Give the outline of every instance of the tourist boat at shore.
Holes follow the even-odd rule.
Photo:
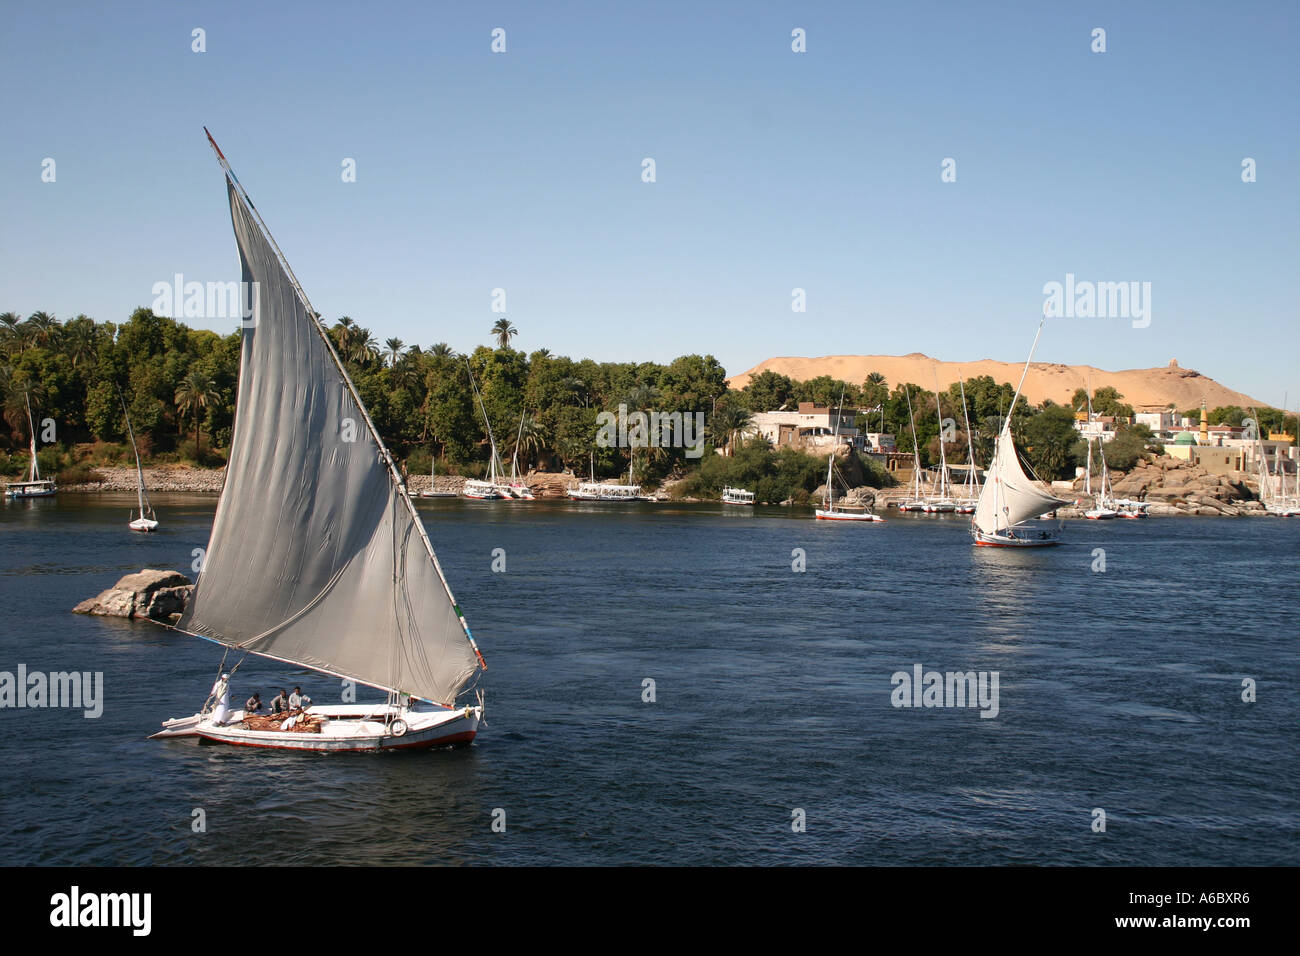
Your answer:
[[[1055,510],[1066,503],[1039,489],[1025,472],[1015,447],[1011,432],[1011,423],[1045,320],[1042,318],[1013,399],[998,437],[971,525],[972,542],[977,546],[1013,548],[1041,547],[1060,544],[1059,535],[1053,531],[1025,524],[1027,520]]]
[[[959,369],[958,379],[968,446],[967,473],[962,495],[956,498],[956,514],[974,514],[977,504],[981,489],[974,462],[973,437],[964,392],[964,382]]]
[[[386,692],[386,703],[321,706],[269,718],[229,708],[230,681],[243,659],[221,676],[198,714],[166,722],[157,737],[195,737],[231,745],[318,752],[406,749],[465,743],[474,739],[483,716],[482,693],[476,705],[456,702],[485,664],[449,586],[406,486],[313,307],[220,150],[208,135],[224,173],[244,282],[257,298],[258,322],[244,326],[233,442],[204,564],[176,630],[224,645],[225,651],[256,655]],[[347,421],[364,423],[354,443],[334,441]]]
[[[30,436],[30,459],[28,480],[21,482],[11,482],[6,485],[5,496],[11,499],[30,499],[54,497],[57,493],[55,480],[41,478],[38,463],[36,435],[29,397],[24,393]]]
[[[905,387],[905,393],[914,448],[914,458],[913,475],[909,490],[909,496],[896,504],[898,510],[904,512],[920,512],[924,510],[926,502],[921,485],[921,469],[919,457],[919,447],[915,427],[914,417],[910,399],[910,390]]]
[[[743,505],[751,506],[755,504],[755,493],[741,488],[724,487],[721,496],[721,501],[726,504]]]
[[[1287,496],[1286,473],[1279,453],[1275,452],[1272,468],[1270,466],[1258,431],[1255,438],[1255,455],[1257,466],[1258,496],[1267,514],[1279,517],[1300,517],[1300,502],[1295,495]],[[1255,423],[1259,421],[1258,413],[1252,407],[1251,411]],[[1297,486],[1300,486],[1300,474],[1297,474]]]
[[[519,497],[504,481],[504,469],[501,464],[494,436],[481,394],[478,389],[467,355],[465,361],[472,390],[482,415],[490,447],[487,479],[468,479],[463,486],[461,494],[467,498],[478,500],[504,500]]]
[[[1118,517],[1119,512],[1113,501],[1104,450],[1100,437],[1096,438],[1098,454],[1101,466],[1100,479],[1100,492],[1094,496],[1091,481],[1093,457],[1092,455],[1093,439],[1090,435],[1087,439],[1087,457],[1085,467],[1085,493],[1092,501],[1092,506],[1084,512],[1084,517],[1090,520],[1110,520]],[[1090,395],[1087,406],[1088,418],[1091,422],[1092,414]]]
[[[836,442],[832,442],[832,449],[828,455],[828,468],[826,488],[821,508],[814,509],[815,520],[828,520],[876,523],[885,521],[864,505],[846,505],[835,501],[834,490],[835,468],[834,469],[835,454],[834,449]],[[843,394],[841,395],[840,410],[838,414],[834,438],[838,439],[838,428],[842,413]]]
[[[580,501],[623,502],[648,500],[641,493],[641,485],[625,484],[613,482],[604,482],[586,481],[570,487],[567,491],[567,497],[572,500]]]
[[[953,513],[957,511],[957,504],[952,495],[949,471],[946,459],[945,443],[943,439],[943,420],[937,381],[936,382],[935,396],[936,400],[936,411],[940,427],[938,439],[940,452],[940,467],[937,481],[932,483],[932,494],[925,499],[921,509],[924,513],[933,514]]]
[[[1141,519],[1148,518],[1147,503],[1126,498],[1114,500],[1113,504],[1116,509],[1118,517],[1126,519]]]
[[[137,469],[138,511],[132,513],[128,526],[130,530],[143,533],[151,533],[159,527],[156,514],[148,499],[141,462],[135,441],[133,431],[124,397],[119,389],[119,398],[122,404],[130,442],[132,446]]]
[[[535,496],[529,486],[525,484],[519,474],[518,460],[520,443],[527,414],[526,410],[521,413],[521,419],[512,457],[512,464],[510,478],[505,484],[507,493],[513,498],[519,500],[535,500]]]

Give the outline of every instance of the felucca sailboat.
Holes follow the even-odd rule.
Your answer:
[[[822,507],[814,510],[815,519],[866,522],[882,522],[886,520],[862,505],[847,506],[842,503],[837,505],[834,494],[835,468],[835,448],[838,442],[838,429],[842,418],[843,398],[842,392],[838,409],[832,446],[828,456],[828,467],[826,491],[822,501]]]
[[[992,460],[989,466],[972,521],[971,530],[974,544],[978,546],[1021,547],[1038,547],[1059,544],[1059,537],[1054,531],[1023,525],[1026,520],[1056,509],[1067,503],[1040,490],[1026,474],[1015,448],[1011,432],[1011,423],[1045,320],[1041,319],[1037,332],[1005,421],[996,441]]]
[[[166,722],[160,736],[194,735],[226,744],[315,751],[372,750],[426,747],[472,740],[483,714],[481,692],[475,707],[456,704],[484,664],[398,471],[308,299],[220,150],[208,135],[225,175],[245,288],[252,288],[253,314],[243,324],[236,418],[225,480],[200,576],[176,629],[221,644],[230,652],[251,653],[387,692],[387,702],[317,706],[268,718],[228,707],[230,668],[212,690],[216,705],[191,717]]]
[[[156,530],[159,525],[154,510],[148,500],[141,463],[124,397],[119,389],[119,398],[122,404],[129,437],[132,445],[137,469],[138,497],[138,512],[132,512],[132,517],[128,526],[133,531],[148,533]]]
[[[56,495],[57,489],[54,481],[50,479],[41,479],[37,457],[37,443],[29,396],[25,393],[26,412],[29,421],[30,447],[29,479],[24,482],[12,482],[7,484],[5,493],[7,497],[14,499],[39,498],[52,497]]]

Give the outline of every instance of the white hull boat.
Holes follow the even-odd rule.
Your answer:
[[[482,717],[482,706],[467,706],[453,710],[426,711],[385,705],[369,708],[341,705],[311,708],[283,719],[267,717],[248,718],[243,711],[236,711],[224,724],[214,724],[211,715],[201,717],[194,725],[192,735],[214,743],[316,752],[369,751],[428,748],[471,743],[476,736]],[[278,725],[290,729],[258,729]]]
[[[983,547],[1028,548],[1049,546],[1061,543],[1057,532],[1025,524],[1027,520],[1053,511],[1064,502],[1041,490],[1025,471],[1015,447],[1011,432],[1012,411],[1009,411],[996,440],[992,460],[989,465],[971,524],[973,545]],[[1042,319],[1010,407],[1013,411],[1021,393],[1043,325]]]
[[[47,498],[56,496],[58,490],[53,480],[39,480],[41,481],[12,483],[7,486],[5,493],[6,498],[18,500],[24,499]]]
[[[5,497],[12,499],[32,499],[54,497],[57,493],[56,483],[51,479],[41,479],[37,457],[37,445],[29,398],[25,392],[24,396],[29,423],[30,445],[30,453],[29,476],[27,481],[10,483],[6,486]]]
[[[845,521],[863,523],[879,523],[885,520],[862,505],[851,505],[837,504],[834,497],[835,471],[834,463],[835,455],[833,442],[832,449],[828,456],[828,466],[826,488],[821,507],[814,510],[814,520]],[[835,435],[837,441],[839,422],[842,418],[843,392],[840,399]]]
[[[479,500],[498,500],[507,497],[494,482],[471,479],[466,482],[462,493],[463,497]]]
[[[148,500],[141,463],[132,428],[124,396],[119,389],[119,396],[123,409],[128,431],[128,435],[132,445],[137,468],[138,494],[138,512],[132,512],[133,516],[128,525],[131,531],[143,533],[151,533],[159,527],[155,512]]]
[[[815,519],[826,520],[868,522],[883,522],[885,519],[873,513],[866,511],[861,512],[842,510],[838,508],[830,509],[815,509]]]
[[[248,715],[230,707],[231,682],[243,659],[220,677],[197,715],[166,721],[154,738],[193,737],[230,745],[314,752],[387,750],[469,743],[478,731],[483,713],[481,690],[477,706],[456,703],[486,666],[444,574],[397,465],[379,435],[328,334],[245,191],[209,135],[226,178],[228,198],[245,284],[253,289],[255,322],[243,326],[233,442],[203,567],[175,630],[223,645],[229,653],[253,654],[388,693],[387,703],[316,706],[285,716]],[[363,422],[355,442],[334,443],[345,422]],[[267,487],[290,489],[283,497],[264,494]]]
[[[1060,544],[1060,538],[1056,533],[1047,529],[1039,529],[1021,526],[991,533],[982,532],[977,529],[973,531],[974,545],[983,547],[1028,548],[1051,546]]]

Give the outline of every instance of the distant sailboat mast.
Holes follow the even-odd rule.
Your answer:
[[[145,520],[153,511],[147,497],[141,461],[135,440],[127,406],[122,391],[118,389],[119,399],[123,408],[125,421],[127,426],[129,439],[132,445],[137,471],[139,518]]]
[[[24,396],[29,423],[30,447],[29,481],[33,483],[38,482],[40,478],[37,456],[37,445],[33,418],[28,394],[25,390]]]
[[[916,432],[913,410],[910,401],[910,390],[904,385],[909,415],[909,420],[914,448],[914,499],[922,498],[921,487],[921,469],[919,455],[919,445]]]

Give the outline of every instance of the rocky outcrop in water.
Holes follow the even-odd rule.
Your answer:
[[[124,576],[111,588],[104,591],[94,598],[82,602],[72,609],[75,613],[136,619],[143,618],[158,621],[172,621],[179,617],[192,593],[193,585],[189,578],[179,572],[167,570],[144,569],[139,572]]]

